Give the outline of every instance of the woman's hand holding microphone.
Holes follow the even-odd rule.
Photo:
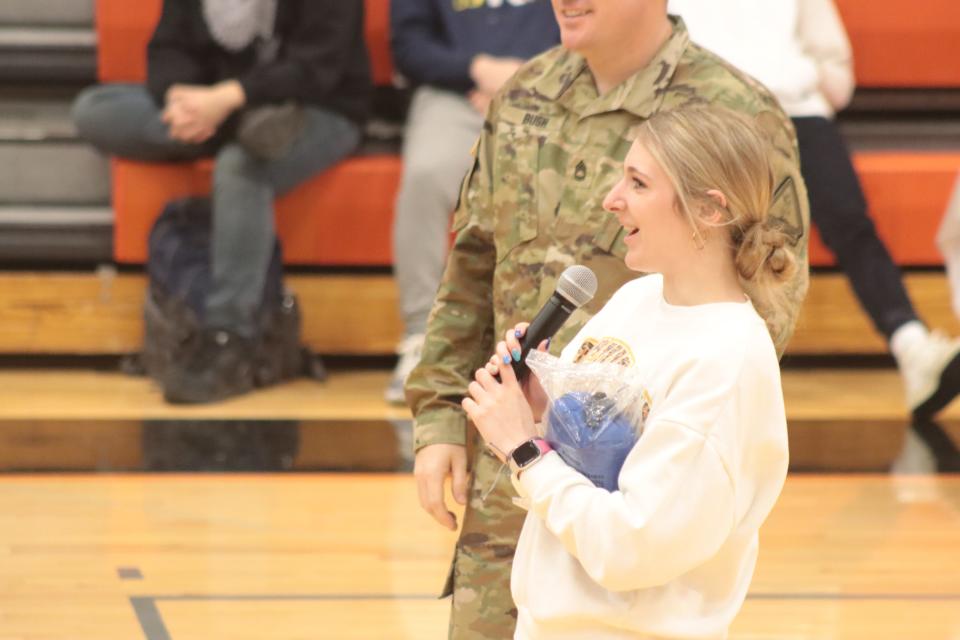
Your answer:
[[[546,410],[547,397],[535,375],[529,375],[521,386],[512,367],[513,360],[519,360],[521,353],[520,339],[524,336],[530,323],[521,323],[506,333],[505,339],[497,345],[496,352],[484,366],[476,371],[474,381],[468,386],[469,396],[462,401],[462,406],[486,442],[502,461],[517,446],[539,435],[536,426]],[[544,340],[537,349],[546,352],[550,340]],[[494,377],[499,375],[499,381]]]

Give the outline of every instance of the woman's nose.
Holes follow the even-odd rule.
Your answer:
[[[602,207],[607,211],[613,213],[623,210],[623,203],[622,199],[619,195],[619,183],[607,195],[603,200]]]

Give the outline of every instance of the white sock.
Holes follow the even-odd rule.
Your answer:
[[[928,330],[924,324],[918,320],[914,320],[906,323],[897,328],[892,335],[890,341],[890,349],[899,366],[902,366],[907,355],[919,344],[926,340],[929,334]]]

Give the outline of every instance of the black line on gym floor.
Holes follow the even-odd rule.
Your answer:
[[[144,633],[145,640],[172,640],[164,624],[157,605],[158,602],[220,601],[230,602],[268,601],[421,601],[439,599],[435,594],[416,594],[402,595],[380,594],[243,594],[224,595],[179,594],[175,595],[133,596],[129,598]],[[840,601],[960,601],[960,593],[926,594],[916,593],[752,593],[747,596],[747,600]]]
[[[139,568],[135,567],[118,567],[117,570],[118,577],[122,580],[143,580],[143,575]]]

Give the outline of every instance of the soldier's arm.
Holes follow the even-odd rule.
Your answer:
[[[428,445],[444,443],[464,445],[466,441],[466,417],[459,404],[475,371],[489,358],[493,343],[494,320],[492,297],[495,253],[491,207],[492,183],[491,175],[493,115],[496,111],[496,101],[492,105],[477,144],[473,149],[474,163],[464,180],[454,220],[455,241],[450,253],[444,275],[428,321],[427,333],[420,363],[412,372],[406,384],[406,398],[414,413],[414,450],[418,451]]]

